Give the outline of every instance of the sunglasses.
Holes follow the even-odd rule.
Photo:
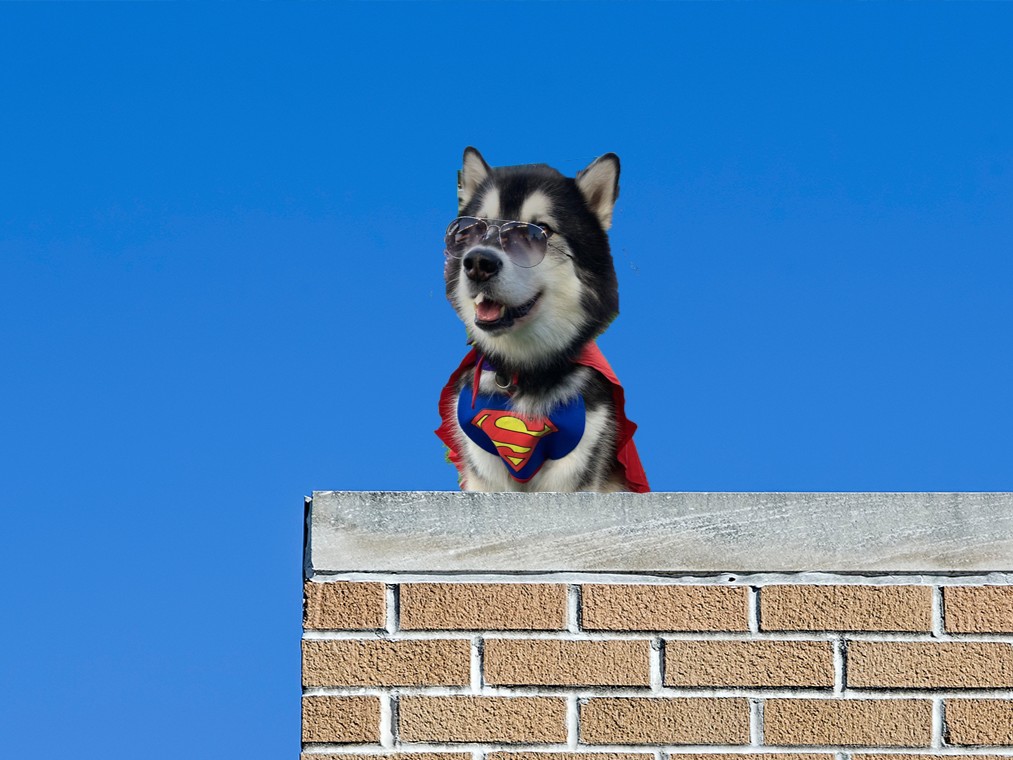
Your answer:
[[[471,217],[458,217],[448,227],[445,234],[446,253],[453,258],[462,258],[470,249],[484,241],[492,230],[496,231],[499,245],[514,264],[526,268],[534,267],[542,262],[547,250],[548,238],[554,233],[550,230],[534,224],[515,221],[496,220]]]

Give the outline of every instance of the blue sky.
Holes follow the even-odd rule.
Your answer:
[[[301,504],[313,489],[453,489],[457,483],[434,434],[438,390],[464,352],[463,331],[442,294],[441,232],[455,213],[455,176],[463,147],[475,144],[492,164],[547,162],[571,175],[604,151],[619,153],[623,167],[613,237],[623,312],[600,343],[624,383],[647,474],[657,490],[1013,490],[1013,365],[1010,285],[1013,275],[1013,7],[1007,4],[382,4],[336,5],[6,5],[0,8],[0,342],[3,353],[0,489],[7,527],[0,532],[0,685],[0,755],[14,757],[293,758],[298,742]]]

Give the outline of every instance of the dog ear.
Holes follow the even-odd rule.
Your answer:
[[[464,152],[462,169],[458,173],[458,192],[459,212],[460,214],[472,199],[478,189],[492,171],[477,149],[469,146]]]
[[[607,153],[594,161],[575,176],[576,183],[591,211],[595,213],[604,229],[608,230],[611,225],[613,209],[619,193],[618,183],[620,168],[619,157],[613,153]]]

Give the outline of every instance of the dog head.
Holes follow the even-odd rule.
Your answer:
[[[500,367],[534,369],[568,360],[588,341],[603,331],[618,312],[618,288],[607,235],[618,193],[619,158],[606,153],[570,179],[544,164],[491,168],[476,149],[466,148],[458,185],[459,216],[480,221],[446,257],[445,276],[447,297],[464,323],[471,341]]]

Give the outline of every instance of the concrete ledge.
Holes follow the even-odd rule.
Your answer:
[[[307,510],[306,575],[351,572],[560,572],[571,571],[705,574],[719,572],[936,573],[1013,572],[1013,493],[816,493],[484,494],[449,492],[324,492],[315,492]]]

